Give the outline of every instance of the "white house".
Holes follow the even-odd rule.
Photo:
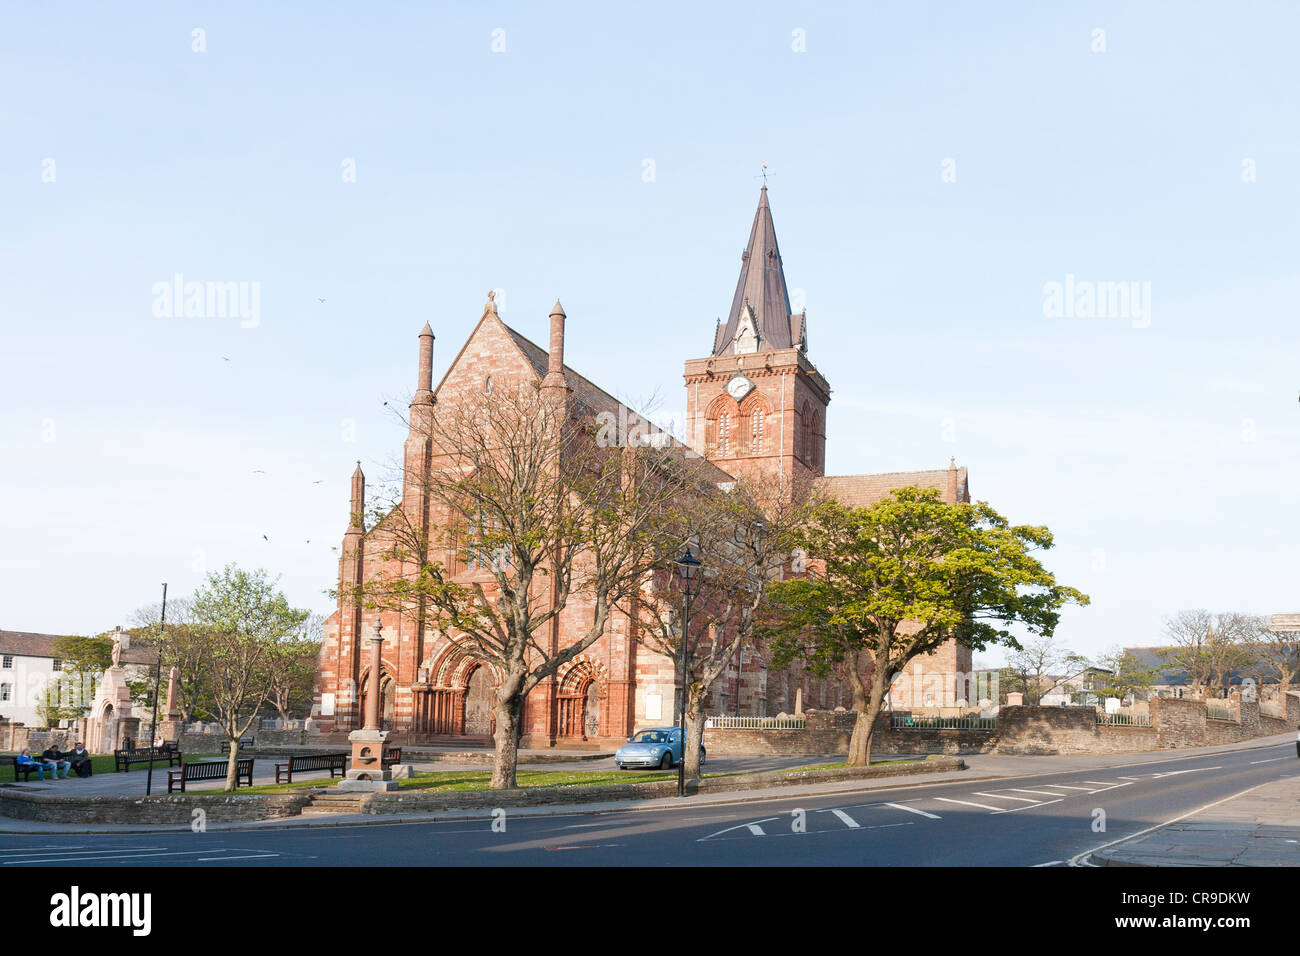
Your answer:
[[[0,630],[0,718],[38,728],[43,723],[36,709],[47,686],[63,675],[63,663],[53,647],[58,635]],[[122,663],[130,679],[137,680],[147,676],[155,660],[153,653],[145,648],[131,648],[126,632],[122,632],[123,640]],[[94,688],[88,685],[87,691],[92,697]]]

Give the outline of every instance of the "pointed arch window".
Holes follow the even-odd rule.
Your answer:
[[[759,405],[752,412],[750,416],[750,446],[752,454],[762,454],[764,450],[764,430],[765,410]]]
[[[718,440],[717,444],[719,456],[725,457],[730,454],[730,438],[731,417],[729,410],[724,410],[719,414],[718,421]]]

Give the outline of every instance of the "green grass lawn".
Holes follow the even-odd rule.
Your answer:
[[[92,754],[91,758],[92,776],[115,773],[115,758],[110,754]],[[12,758],[16,753],[0,754],[0,781],[13,782]],[[182,758],[188,762],[197,762],[202,760],[224,758],[225,755],[202,755],[185,753]],[[155,776],[169,768],[165,759],[154,762],[154,772]],[[132,772],[148,772],[148,763],[135,763],[128,768]],[[69,770],[69,778],[76,777],[75,771]],[[39,761],[39,751],[33,754]],[[32,781],[37,778],[33,774]]]
[[[631,783],[644,783],[677,779],[677,771],[579,771],[575,772],[520,770],[515,777],[519,788],[535,788],[580,785],[598,786]],[[448,771],[418,772],[413,777],[396,781],[403,791],[459,792],[488,790],[492,772],[484,771]],[[240,788],[239,793],[287,793],[310,788],[330,787],[338,783],[337,777],[332,781],[322,775],[289,784],[261,785],[250,788]],[[724,774],[705,774],[707,778]]]
[[[842,761],[837,763],[831,763],[790,768],[789,772],[838,769],[847,769],[848,765]],[[903,764],[921,762],[913,759],[896,759],[898,760],[874,761],[871,762],[871,766],[879,766],[897,764]]]

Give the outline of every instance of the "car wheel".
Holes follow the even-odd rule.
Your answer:
[[[620,770],[625,770],[626,766],[622,763],[616,763],[617,769]]]
[[[663,770],[670,769],[673,765],[673,763],[671,751],[666,751],[663,755],[660,762],[660,769]]]

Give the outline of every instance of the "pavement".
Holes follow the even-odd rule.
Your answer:
[[[98,773],[82,780],[71,773],[68,778],[7,782],[8,786],[23,792],[42,795],[88,797],[145,796],[147,768],[137,764],[130,771]],[[602,755],[593,760],[591,753],[546,751],[521,752],[520,769],[562,773],[614,770],[612,754]],[[729,773],[751,773],[787,769],[837,761],[843,757],[808,755],[773,757],[721,757],[707,760],[705,768],[708,772]],[[418,756],[405,762],[417,771],[456,772],[484,772],[490,770],[490,764],[481,761],[461,762],[440,755],[437,760],[423,760]],[[285,762],[287,755],[254,758],[253,785],[275,785],[275,762]],[[161,762],[153,768],[152,795],[167,794],[167,765]],[[186,793],[221,791],[225,786],[224,779],[187,783]],[[295,781],[318,778],[323,786],[331,782],[327,771],[295,774]],[[560,758],[531,763],[527,758],[535,753]],[[7,828],[7,820],[0,816],[0,833]],[[220,755],[197,758],[203,760],[225,760]],[[629,782],[635,782],[636,770],[628,770]]]
[[[1131,867],[1184,866],[1207,867],[1245,867],[1300,866],[1300,774],[1267,783],[1210,805],[1181,819],[1129,838],[1093,852],[1089,861],[1094,865]]]

